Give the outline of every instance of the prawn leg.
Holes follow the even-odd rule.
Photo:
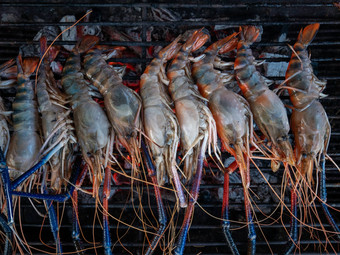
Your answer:
[[[108,212],[108,200],[110,196],[111,178],[111,170],[108,166],[105,169],[105,174],[103,192],[103,232],[104,246],[104,250],[106,255],[110,255],[112,254],[111,245],[111,240],[109,227]]]
[[[226,170],[224,173],[223,201],[222,208],[222,216],[223,220],[222,225],[223,232],[225,236],[226,240],[233,255],[238,255],[240,254],[235,243],[233,239],[230,231],[229,210],[229,171]],[[236,169],[238,165],[237,164],[235,160],[234,165],[236,165],[235,169]]]
[[[48,162],[53,155],[61,149],[64,145],[63,143],[60,143],[55,147],[43,157],[42,158],[39,162],[35,164],[32,168],[28,170],[20,176],[13,181],[12,182],[12,190],[14,190],[41,167]]]
[[[326,81],[319,80],[314,74],[309,53],[307,49],[319,30],[320,24],[315,23],[307,26],[300,31],[297,41],[294,45],[293,51],[286,74],[287,86],[294,89],[288,91],[294,109],[292,113],[291,121],[291,125],[295,140],[295,147],[297,158],[300,162],[297,169],[305,180],[303,188],[307,191],[314,185],[313,175],[314,165],[319,171],[319,196],[322,208],[327,220],[335,232],[337,239],[340,239],[340,230],[328,209],[327,200],[325,162],[325,156],[330,140],[331,128],[327,114],[325,110],[319,101],[324,95],[322,92],[326,86]],[[308,199],[309,195],[306,191]]]
[[[195,176],[193,180],[192,188],[190,192],[190,195],[188,207],[186,209],[185,215],[179,236],[174,253],[175,255],[179,255],[184,254],[184,250],[188,231],[192,216],[193,215],[194,207],[198,197],[201,180],[202,178],[203,162],[205,154],[205,150],[207,145],[208,136],[205,136],[202,142],[202,143],[198,157],[197,168]]]
[[[167,220],[167,218],[163,203],[161,196],[160,189],[157,180],[156,170],[152,162],[151,157],[149,153],[143,140],[141,140],[141,144],[144,155],[149,177],[150,177],[154,186],[155,194],[157,203],[159,227],[156,233],[156,235],[153,239],[145,254],[147,255],[151,255],[154,251],[160,239],[163,235],[166,228]]]
[[[14,186],[12,181],[12,187],[11,191],[12,195],[17,196],[44,200],[51,201],[55,201],[60,203],[64,203],[65,202],[70,198],[70,193],[71,195],[75,188],[74,182],[75,184],[79,176],[80,168],[80,160],[78,160],[75,164],[75,168],[76,170],[73,169],[74,173],[74,177],[72,178],[71,182],[68,186],[67,190],[68,191],[63,194],[52,195],[48,194],[39,194],[24,192],[12,191],[18,186]]]
[[[48,212],[49,220],[52,233],[55,241],[56,247],[56,254],[58,255],[63,253],[59,235],[59,229],[57,217],[53,204],[53,201],[49,201],[48,204],[46,201],[46,205]],[[44,185],[43,190],[44,194],[48,195],[46,184],[45,182]]]
[[[74,189],[72,193],[72,201],[73,205],[72,210],[72,226],[73,230],[72,231],[72,236],[73,242],[77,252],[77,254],[84,254],[83,250],[83,246],[80,237],[80,228],[78,215],[78,194],[77,189]],[[85,166],[82,171],[82,172],[80,176],[76,182],[76,187],[80,187],[82,184],[85,178],[88,168]]]
[[[11,182],[9,177],[8,166],[7,166],[5,157],[1,148],[0,146],[0,172],[4,191],[7,209],[8,225],[12,225],[14,223],[13,214],[12,191],[12,187]]]
[[[6,220],[6,218],[1,212],[0,217],[0,225],[4,232],[5,236],[5,243],[3,249],[3,254],[6,255],[11,255],[12,253],[12,249],[13,243],[12,245],[13,236],[12,231],[8,224],[8,220]]]
[[[320,179],[320,193],[321,205],[324,213],[329,223],[333,229],[336,233],[336,236],[339,241],[340,239],[340,231],[339,227],[336,223],[333,217],[329,211],[327,204],[327,199],[326,180],[325,160],[325,156],[324,152],[321,156],[321,170],[319,174],[320,176],[319,181]]]
[[[287,247],[286,250],[280,255],[287,255],[291,253],[296,246],[296,244],[298,240],[298,232],[297,213],[297,200],[296,187],[292,187],[291,190],[291,219],[290,228],[289,239],[287,243]]]
[[[222,212],[222,216],[223,220],[222,225],[223,232],[233,255],[238,255],[239,252],[233,239],[231,235],[230,229],[229,214],[229,174],[237,170],[239,166],[235,159],[225,170],[224,175],[224,186],[223,197]],[[246,214],[251,218],[247,217],[248,223],[248,229],[249,235],[248,233],[249,243],[248,249],[250,252],[250,254],[255,254],[256,235],[252,218],[251,211],[249,214],[246,210]],[[251,146],[250,151],[254,151],[256,148]],[[246,208],[248,207],[250,206],[246,206]]]
[[[70,196],[69,194],[73,192],[75,186],[70,185],[68,189],[70,192],[64,194],[54,195],[49,195],[46,190],[46,186],[44,189],[43,194],[35,194],[24,192],[20,192],[12,191],[15,189],[24,181],[43,165],[45,164],[54,153],[46,155],[43,159],[30,169],[24,173],[28,177],[20,178],[21,176],[11,183],[9,176],[8,169],[3,152],[0,147],[0,172],[4,187],[4,191],[6,199],[8,219],[5,227],[2,221],[4,219],[0,219],[0,224],[6,232],[6,236],[8,236],[7,229],[11,230],[10,226],[14,224],[13,216],[13,212],[12,195],[23,197],[46,200],[51,201],[47,208],[49,216],[51,228],[57,247],[57,254],[62,254],[62,250],[60,240],[58,234],[58,224],[52,201],[65,202]],[[80,170],[76,170],[74,180],[78,179],[79,171]],[[6,240],[5,251],[7,246],[7,242]],[[55,150],[58,151],[59,149]]]
[[[246,217],[248,228],[248,241],[247,254],[250,254],[255,255],[256,251],[256,234],[253,220],[251,206],[249,198],[248,189],[249,191],[248,187],[250,186],[249,169],[249,159],[247,156],[247,160],[248,178],[246,178],[246,186],[247,188],[244,187],[244,201],[245,207]]]

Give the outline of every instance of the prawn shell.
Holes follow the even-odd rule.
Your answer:
[[[291,118],[291,125],[292,129],[295,139],[295,146],[298,159],[302,159],[301,158],[304,153],[306,156],[310,155],[315,156],[319,153],[327,150],[328,143],[330,131],[330,124],[326,113],[323,107],[319,101],[314,101],[305,111],[301,111],[293,110]]]
[[[30,76],[34,71],[38,63],[38,58],[32,58],[22,59],[20,54],[17,59],[18,69],[18,76],[17,81],[18,85],[14,103],[12,105],[14,113],[13,114],[13,128],[14,130],[6,157],[6,161],[9,167],[19,171],[23,171],[29,169],[37,158],[41,147],[40,135],[37,133],[39,129],[39,117],[36,103],[34,100],[35,97],[33,89],[33,84],[30,80]],[[15,171],[10,173],[11,178],[18,177],[18,172]]]
[[[106,115],[104,111],[96,102],[90,100],[78,103],[76,108],[74,108],[74,121],[77,137],[82,149],[87,153],[94,153],[100,149],[106,146],[108,141],[109,131],[109,124]]]
[[[117,134],[122,136],[126,136],[126,138],[133,138],[136,134],[136,125],[139,121],[140,100],[135,93],[131,92],[133,91],[120,83],[119,85],[113,86],[108,90],[104,97],[104,104],[107,111],[108,117],[110,121],[115,124],[113,126]]]
[[[9,148],[6,159],[7,165],[11,168],[21,171],[27,170],[33,165],[34,161],[39,153],[41,146],[40,137],[35,131],[25,130],[14,132],[11,138],[11,142]],[[18,177],[18,173],[11,172],[10,177],[14,178]]]
[[[223,87],[214,91],[209,99],[209,107],[215,119],[218,133],[222,140],[231,144],[243,144],[242,140],[248,136],[249,136],[248,112],[244,104],[240,100],[236,94]]]

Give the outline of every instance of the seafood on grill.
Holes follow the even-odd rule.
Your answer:
[[[320,187],[320,195],[319,199],[326,217],[334,231],[338,240],[340,240],[340,229],[336,223],[328,209],[327,200],[325,169],[325,157],[330,139],[331,127],[325,110],[318,99],[327,96],[322,93],[326,86],[326,81],[319,80],[314,74],[307,48],[315,36],[319,28],[320,24],[316,23],[307,26],[300,31],[297,41],[292,49],[293,51],[286,74],[286,85],[293,107],[291,119],[291,128],[293,132],[295,141],[295,152],[297,172],[295,175],[296,182],[291,192],[301,194],[300,196],[294,195],[294,206],[292,203],[292,210],[291,243],[287,249],[286,254],[290,253],[294,248],[298,238],[297,221],[296,217],[297,213],[297,198],[304,198],[303,204],[315,206],[314,201],[318,190],[313,191],[313,169],[316,169],[319,173],[318,183],[315,187]],[[319,216],[317,217],[322,225]]]
[[[81,54],[85,52],[95,45],[98,41],[98,37],[88,35],[83,37],[79,43],[74,47],[65,63],[61,82],[64,90],[71,98],[71,104],[73,112],[73,119],[77,137],[77,140],[81,148],[83,156],[86,161],[89,165],[93,175],[93,195],[96,196],[102,179],[102,156],[102,150],[107,146],[109,139],[109,132],[110,124],[104,110],[90,96],[88,87],[81,69]],[[89,152],[94,158],[94,162],[87,156]]]
[[[62,254],[62,241],[65,236],[59,237],[59,225],[63,222],[53,207],[55,201],[62,203],[72,196],[72,238],[78,254],[84,253],[81,237],[85,237],[81,231],[82,220],[78,211],[78,192],[87,192],[79,188],[87,175],[88,168],[92,171],[93,193],[96,203],[102,198],[101,210],[103,235],[101,248],[93,239],[93,248],[112,255],[112,248],[109,224],[109,208],[113,165],[109,155],[119,164],[123,159],[134,173],[149,179],[136,181],[153,186],[157,203],[158,227],[151,226],[154,221],[143,209],[137,210],[139,219],[144,221],[145,241],[141,253],[150,254],[172,249],[173,236],[162,244],[167,234],[175,234],[175,224],[167,222],[167,211],[162,201],[168,193],[175,194],[169,200],[182,208],[187,207],[176,245],[169,253],[184,254],[184,248],[195,205],[197,201],[203,170],[203,163],[214,168],[222,168],[217,140],[219,136],[223,148],[233,156],[225,160],[226,164],[234,157],[236,161],[224,169],[224,187],[222,211],[223,231],[233,254],[240,254],[232,237],[229,215],[229,174],[239,169],[243,188],[246,223],[248,230],[248,247],[238,247],[250,254],[256,254],[256,236],[253,219],[257,216],[252,208],[250,182],[256,183],[255,178],[250,179],[250,163],[253,149],[262,152],[272,163],[272,170],[277,171],[281,160],[285,167],[284,181],[288,180],[291,194],[291,227],[288,241],[283,253],[289,255],[298,244],[298,214],[301,222],[309,217],[297,211],[298,199],[302,208],[319,200],[333,231],[324,230],[340,239],[340,229],[328,210],[325,181],[325,161],[331,130],[327,114],[319,101],[327,84],[314,75],[307,49],[319,28],[319,24],[313,24],[301,30],[298,41],[295,45],[283,88],[289,92],[293,111],[290,127],[295,137],[295,147],[294,154],[288,138],[289,124],[285,108],[280,99],[267,87],[266,80],[255,68],[256,64],[250,47],[259,35],[258,29],[251,26],[243,27],[240,32],[241,41],[236,38],[239,33],[235,33],[212,44],[197,57],[191,57],[208,41],[209,36],[205,30],[191,30],[185,43],[179,43],[184,36],[180,36],[160,51],[147,67],[140,79],[140,95],[123,84],[123,74],[106,62],[110,57],[126,58],[132,55],[121,55],[125,48],[98,45],[98,32],[91,30],[97,36],[84,36],[84,29],[71,26],[69,33],[74,40],[83,37],[74,47],[70,41],[63,47],[71,51],[62,73],[61,84],[66,93],[61,92],[56,78],[60,77],[66,52],[61,50],[57,65],[58,73],[49,67],[60,48],[52,46],[47,53],[47,38],[41,37],[41,54],[45,53],[42,60],[35,86],[29,79],[39,59],[18,57],[18,68],[12,60],[0,66],[0,88],[8,88],[18,83],[17,95],[13,105],[13,132],[10,138],[11,121],[0,97],[0,171],[3,208],[7,206],[7,212],[0,212],[0,227],[4,232],[5,245],[0,248],[7,255],[12,254],[10,245],[15,242],[14,250],[23,253],[27,243],[17,239],[22,235],[15,231],[12,196],[26,197],[44,201],[56,246],[56,254]],[[152,46],[145,50],[140,45],[154,45],[149,28],[146,34],[146,42],[130,43],[133,39],[109,27],[102,32],[108,34],[110,39],[119,37],[140,59],[132,61],[144,63],[151,54]],[[219,56],[238,47],[236,63],[224,63]],[[42,169],[31,182],[37,190],[16,190],[38,169]],[[151,15],[171,20],[175,17],[167,10],[151,8]],[[253,131],[253,118],[269,143],[261,142]],[[103,97],[103,105],[92,99],[90,90],[95,86]],[[231,84],[236,84],[236,79],[245,97],[229,90]],[[175,191],[164,192],[167,179],[175,187]],[[182,187],[187,184],[192,186],[187,200]],[[224,73],[223,68],[234,66],[235,74]],[[10,168],[13,181],[9,180],[7,162]],[[139,26],[131,28],[140,36]],[[77,154],[80,148],[86,163]],[[214,151],[215,157],[205,158],[207,150],[210,156]],[[167,40],[173,37],[167,28]],[[160,40],[161,36],[156,34],[153,39]],[[174,210],[170,221],[177,216]],[[139,229],[132,221],[131,227]],[[317,172],[321,176],[314,181]],[[268,57],[283,57],[273,54]],[[18,179],[19,171],[24,172]],[[120,152],[120,144],[125,150]],[[118,184],[114,174],[113,180]],[[136,191],[132,185],[131,192]],[[5,100],[6,106],[10,98]]]
[[[88,50],[84,58],[84,71],[86,75],[103,96],[105,109],[118,141],[128,152],[131,158],[131,163],[133,171],[132,175],[137,175],[138,169],[138,164],[140,163],[138,134],[142,129],[142,125],[140,117],[140,113],[142,106],[141,98],[135,91],[122,84],[122,74],[117,73],[113,67],[107,64],[105,60],[114,57],[118,57],[125,48],[123,47],[117,47],[111,48],[98,45]],[[108,200],[110,195],[111,169],[106,166],[103,193],[103,205],[105,210],[103,214],[104,224],[104,244],[105,254],[111,254],[111,243],[108,224]],[[94,36],[92,40],[97,40]],[[118,143],[116,143],[118,150]]]
[[[253,117],[247,102],[243,97],[227,89],[225,84],[235,77],[231,74],[223,74],[218,70],[214,66],[222,67],[230,64],[221,62],[216,55],[225,53],[236,48],[238,40],[236,39],[237,33],[233,34],[214,43],[207,48],[203,53],[205,57],[193,64],[192,73],[194,79],[202,96],[208,100],[208,105],[216,122],[217,132],[221,140],[223,147],[235,158],[238,165],[243,185],[246,216],[249,230],[249,241],[248,254],[255,254],[256,235],[252,220],[252,214],[249,196],[250,179],[249,172],[249,163],[250,151],[249,146],[253,139],[252,136]],[[223,224],[224,232],[229,246],[234,254],[239,254],[230,232],[230,223],[228,220],[227,203],[226,198],[228,190],[224,190],[224,204],[222,217],[227,220]],[[226,183],[228,178],[224,178]]]
[[[121,75],[116,72],[114,68],[106,63],[105,59],[108,59],[112,57],[118,57],[124,49],[123,47],[119,47],[109,48],[105,46],[96,46],[89,50],[84,57],[84,70],[87,77],[92,81],[93,85],[97,87],[104,98],[104,103],[108,117],[119,141],[128,152],[131,157],[133,169],[136,170],[139,162],[139,155],[138,134],[142,127],[140,116],[140,112],[142,107],[142,102],[140,96],[133,90],[123,85]]]
[[[175,112],[178,120],[180,131],[180,145],[183,155],[183,172],[187,182],[193,182],[192,189],[189,195],[189,204],[186,211],[178,241],[175,250],[175,254],[183,254],[188,230],[196,201],[198,197],[199,189],[202,176],[203,162],[207,148],[210,155],[212,150],[218,156],[216,123],[208,107],[206,106],[205,101],[199,93],[191,77],[190,58],[191,53],[201,47],[211,37],[202,29],[194,32],[186,41],[182,46],[180,50],[175,56],[168,69],[167,74],[169,81],[168,88],[175,106]]]
[[[39,108],[41,115],[41,122],[44,139],[50,147],[64,139],[65,146],[60,151],[53,155],[49,162],[51,169],[51,188],[58,192],[60,192],[62,185],[65,184],[65,180],[69,179],[71,172],[64,172],[71,167],[65,159],[68,155],[73,153],[74,148],[70,148],[67,146],[68,142],[76,143],[76,139],[73,130],[72,121],[69,117],[69,111],[65,110],[66,96],[63,96],[61,91],[57,87],[53,72],[50,67],[50,64],[57,55],[59,51],[56,47],[51,47],[48,53],[47,51],[47,44],[46,37],[40,37],[41,55],[43,55],[46,51],[45,58],[42,60],[36,87],[36,92]]]
[[[33,88],[33,83],[30,79],[30,75],[34,72],[38,63],[39,59],[34,57],[22,59],[20,54],[17,59],[17,67],[18,71],[17,78],[17,91],[13,105],[13,127],[14,131],[12,135],[8,151],[6,156],[6,160],[9,167],[14,170],[10,172],[10,177],[14,179],[20,175],[25,170],[29,169],[37,158],[41,147],[41,142],[39,133],[39,116]]]
[[[158,185],[164,185],[164,175],[167,174],[175,187],[178,199],[181,207],[186,207],[186,203],[177,170],[176,163],[177,148],[179,143],[180,130],[177,119],[171,108],[171,100],[168,95],[166,86],[169,82],[166,76],[165,69],[166,62],[172,58],[176,54],[179,49],[179,44],[180,36],[178,38],[158,53],[158,54],[147,67],[140,80],[140,90],[143,106],[143,115],[144,129],[152,156],[156,170]]]
[[[290,98],[293,105],[293,110],[291,120],[291,126],[295,139],[295,151],[297,167],[301,176],[305,176],[308,182],[312,183],[312,178],[314,163],[321,164],[315,161],[321,153],[326,154],[329,142],[331,130],[327,115],[324,109],[318,99],[325,96],[322,92],[326,86],[326,81],[321,81],[314,75],[307,49],[308,46],[313,39],[319,28],[319,24],[316,23],[308,26],[301,31],[297,41],[294,46],[294,50],[286,74],[287,86]]]
[[[152,254],[161,237],[164,233],[166,227],[167,219],[161,196],[160,190],[158,185],[163,185],[165,181],[165,175],[168,176],[176,191],[176,198],[178,199],[180,207],[186,207],[187,203],[183,192],[180,179],[177,170],[176,162],[177,150],[179,143],[180,131],[178,121],[171,107],[173,105],[167,91],[167,85],[170,83],[166,76],[165,67],[168,61],[176,55],[181,46],[178,42],[182,38],[179,36],[171,43],[159,51],[157,55],[147,67],[140,80],[140,90],[143,106],[143,114],[144,130],[146,138],[146,142],[151,153],[151,157],[142,139],[142,147],[146,161],[148,172],[153,183],[157,202],[159,218],[159,227],[156,235],[151,242],[145,254]]]
[[[288,133],[290,128],[286,110],[280,98],[272,91],[268,87],[264,78],[256,69],[253,56],[250,47],[257,38],[260,32],[255,26],[246,26],[241,28],[240,29],[240,39],[237,48],[237,55],[234,66],[235,74],[240,88],[243,94],[250,106],[255,122],[263,134],[271,144],[271,148],[273,156],[272,165],[272,170],[275,171],[279,168],[278,160],[293,166],[295,165],[295,161],[292,147],[289,140]]]
[[[190,54],[200,47],[208,40],[209,36],[204,30],[200,31],[195,31],[191,37],[183,45],[180,51],[176,54],[168,69],[167,74],[169,81],[168,88],[175,106],[175,112],[179,123],[180,131],[180,144],[183,155],[183,172],[188,183],[196,173],[197,163],[197,158],[201,150],[205,150],[207,148],[201,148],[201,143],[205,138],[209,143],[209,154],[211,148],[217,153],[217,139],[216,124],[209,109],[205,104],[205,101],[199,93],[196,86],[192,80],[190,66]]]

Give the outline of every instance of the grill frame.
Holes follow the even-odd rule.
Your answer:
[[[273,2],[269,1],[231,1],[227,4],[223,4],[223,1],[217,1],[212,4],[202,1],[186,1],[182,4],[149,2],[145,1],[141,3],[130,1],[123,3],[116,1],[104,3],[73,1],[69,3],[57,0],[52,3],[39,3],[35,1],[28,1],[24,3],[17,1],[0,3],[0,14],[6,13],[6,8],[49,8],[62,9],[70,14],[74,14],[80,17],[85,11],[78,10],[74,13],[74,8],[93,8],[96,12],[105,8],[139,8],[140,21],[125,21],[81,22],[77,25],[102,25],[115,26],[122,28],[138,26],[141,30],[141,42],[104,41],[100,44],[128,46],[139,46],[143,49],[141,58],[129,58],[111,59],[115,61],[141,65],[143,71],[152,58],[147,58],[147,46],[163,46],[169,43],[164,41],[147,41],[147,32],[149,26],[162,27],[169,27],[174,30],[184,27],[191,28],[198,28],[202,26],[221,25],[262,25],[264,29],[263,36],[267,36],[266,29],[274,27],[281,28],[287,25],[291,25],[289,35],[295,35],[289,43],[293,44],[299,30],[303,26],[313,22],[319,22],[321,25],[319,33],[310,47],[313,65],[317,65],[315,70],[319,78],[329,80],[325,92],[329,97],[321,100],[329,116],[333,128],[330,146],[329,155],[340,165],[340,125],[340,113],[331,107],[340,97],[340,92],[336,91],[336,87],[340,82],[340,75],[336,75],[333,70],[340,65],[340,40],[333,40],[334,36],[329,40],[321,42],[323,31],[323,26],[327,30],[340,33],[340,29],[333,28],[340,24],[340,11],[336,9],[332,1],[294,1],[290,0]],[[286,12],[278,19],[274,16],[269,16],[268,20],[263,20],[264,15],[256,19],[245,19],[241,17],[235,21],[230,18],[230,20],[220,20],[216,19],[207,21],[178,20],[174,22],[149,20],[151,7],[190,10],[198,13],[207,9],[215,10],[220,9],[228,13],[234,10],[243,10],[250,13],[252,8],[256,9],[263,8],[263,12],[276,13],[274,9],[283,8]],[[17,52],[17,48],[24,43],[32,42],[32,31],[37,31],[44,26],[60,26],[61,22],[23,22],[0,23],[0,53],[7,52]],[[188,241],[187,246],[193,255],[203,249],[203,254],[224,254],[229,251],[220,230],[221,237],[219,241],[211,242]],[[340,176],[336,169],[327,161],[328,190],[329,196],[328,203],[340,210],[340,199],[335,198],[339,188]],[[323,18],[299,18],[287,13],[292,13],[303,7],[322,11],[329,10],[330,15]],[[194,231],[204,231],[202,236],[211,229],[217,232],[221,228],[218,223],[202,225],[197,224],[194,220],[190,237],[195,236]],[[10,29],[25,31],[27,28],[30,32],[22,38],[7,38],[2,35]],[[202,206],[213,212],[215,216],[220,217],[221,203],[213,203],[205,204],[201,194],[199,201],[203,201]],[[255,49],[271,46],[286,46],[286,43],[265,40],[254,44],[253,48]],[[141,243],[133,243],[132,239],[123,244],[135,254],[141,254]],[[319,50],[329,46],[334,48],[334,54],[325,57],[313,53],[313,50]],[[202,184],[201,189],[202,193],[208,190],[215,190],[223,187],[223,183],[217,184]],[[110,201],[110,212],[124,208],[125,203],[115,203],[115,196]],[[232,215],[239,213],[243,202],[235,203],[231,202]],[[39,228],[41,224],[28,222],[23,224],[26,231]],[[26,210],[25,220],[32,213],[28,201],[24,199],[22,208]],[[71,237],[69,229],[70,225],[67,226],[61,237],[62,242]],[[271,241],[272,247],[284,246],[286,238],[279,241]],[[10,97],[14,95],[14,90],[0,91],[1,96]],[[118,243],[113,251],[117,254],[127,254]],[[92,207],[82,200],[79,210],[84,211]],[[266,60],[270,62],[289,61],[289,58],[271,58]],[[217,252],[213,253],[196,246],[216,247]],[[111,221],[111,235],[115,234],[117,225]],[[195,216],[203,217],[203,213],[196,205]],[[120,186],[121,193],[128,192],[131,186]],[[267,77],[278,82],[283,81],[284,77]],[[45,222],[43,235],[48,236],[49,229]],[[333,211],[333,214],[340,223],[340,214]],[[0,56],[0,64],[10,58]],[[55,44],[74,44],[77,42],[57,42]],[[44,247],[37,241],[31,243],[38,247]],[[259,254],[267,254],[268,250],[263,250],[259,249]],[[314,243],[309,240],[301,241],[306,245]],[[231,188],[240,187],[240,184],[230,184]],[[241,247],[246,243],[236,241],[237,245]],[[269,173],[271,169],[265,168],[263,173]],[[64,242],[65,246],[72,246],[71,242]],[[259,246],[265,246],[264,242],[258,241]],[[142,241],[141,233],[135,235]],[[287,228],[289,222],[288,217],[285,217]],[[330,65],[328,73],[324,66]],[[317,253],[306,253],[301,250],[302,254],[319,254]],[[278,171],[278,179],[283,171]],[[236,230],[232,235],[239,236]],[[154,201],[151,208],[156,209]],[[72,23],[63,23],[63,25],[72,25]],[[277,224],[274,228],[279,228],[281,224]],[[243,229],[243,234],[244,238],[247,234]],[[232,223],[232,227],[237,227],[237,224]],[[57,20],[63,16],[53,17]],[[43,206],[37,207],[44,211]],[[335,244],[338,252],[339,245]],[[151,194],[153,187],[149,187]],[[93,250],[87,252],[92,255]],[[70,207],[70,202],[65,203]],[[256,171],[254,167],[250,170]],[[284,100],[289,99],[284,96]],[[92,228],[89,223],[88,228]],[[212,172],[217,173],[216,169]]]

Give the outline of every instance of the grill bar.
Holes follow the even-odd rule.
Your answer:
[[[71,3],[67,2],[61,3],[47,3],[37,2],[33,3],[27,2],[20,3],[10,2],[6,2],[0,3],[0,6],[7,7],[23,7],[21,6],[30,7],[139,7],[150,8],[150,6],[154,7],[165,8],[169,8],[173,7],[180,8],[213,8],[211,9],[222,8],[224,9],[229,8],[248,8],[252,6],[261,7],[335,7],[332,1],[317,2],[305,3],[300,3],[297,1],[291,1],[291,3],[283,3],[272,1],[263,1],[264,3],[260,3],[256,1],[255,2],[246,4],[242,3],[236,3],[230,4],[226,3],[216,4],[205,4],[167,3],[151,3],[153,4],[136,2],[128,3]]]
[[[126,27],[145,26],[161,27],[164,26],[193,26],[193,28],[198,28],[203,26],[220,25],[228,25],[232,26],[249,25],[273,26],[281,26],[288,25],[292,24],[292,22],[296,25],[304,26],[315,22],[315,19],[293,20],[288,22],[286,21],[277,21],[273,22],[261,21],[249,19],[244,21],[185,21],[173,21],[169,22],[165,21],[157,22],[159,21],[151,21],[129,22],[124,21],[120,22],[101,22],[100,24],[103,26]],[[0,27],[37,27],[52,26],[56,24],[52,22],[26,22],[24,23],[1,23]],[[322,25],[339,25],[340,21],[317,20]],[[98,23],[94,22],[79,22],[78,25],[87,26],[91,26],[98,25]],[[70,26],[74,24],[70,22],[60,22],[59,25],[66,26]]]

